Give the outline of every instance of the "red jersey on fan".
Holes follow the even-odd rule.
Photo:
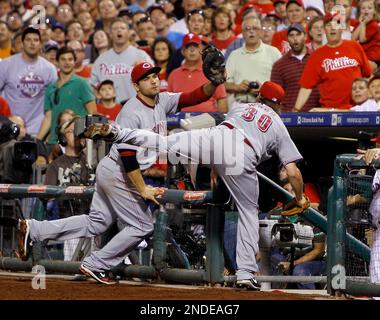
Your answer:
[[[99,103],[98,105],[97,103],[97,110],[100,114],[105,116],[109,119],[115,121],[118,114],[122,108],[122,105],[120,104],[115,104],[114,107],[110,108],[106,108],[103,104]]]
[[[362,47],[357,42],[349,40],[343,40],[340,46],[333,48],[326,45],[316,50],[310,57],[305,66],[300,82],[301,87],[309,89],[319,85],[321,98],[320,100],[322,107],[329,108],[349,109],[351,107],[350,102],[352,81],[356,78],[367,77],[371,74],[372,69]]]
[[[11,116],[11,110],[8,103],[7,102],[4,98],[0,96],[0,116],[8,117]]]
[[[371,20],[366,26],[366,37],[367,41],[361,44],[369,60],[374,61],[380,61],[380,27],[377,20]],[[357,28],[359,24],[357,22],[355,30]]]
[[[212,37],[211,43],[216,47],[222,51],[224,52],[228,47],[236,38],[236,36],[235,35],[231,35],[228,39],[222,40],[216,39],[215,36],[217,34],[213,34]]]

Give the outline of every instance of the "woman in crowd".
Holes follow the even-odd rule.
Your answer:
[[[167,80],[168,76],[166,71],[169,60],[173,52],[173,48],[170,42],[165,38],[156,38],[152,46],[152,56],[156,66],[160,66],[161,70],[159,74],[160,84],[160,91],[167,91],[167,87],[168,85]]]
[[[90,61],[91,65],[95,61],[98,56],[105,52],[111,47],[111,43],[110,39],[108,35],[104,30],[100,29],[94,32],[90,37],[89,42],[92,46],[91,56]]]

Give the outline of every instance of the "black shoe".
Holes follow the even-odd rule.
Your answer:
[[[101,272],[93,271],[86,267],[82,264],[80,267],[80,271],[86,275],[91,277],[97,281],[98,282],[104,284],[115,284],[118,282],[111,278],[108,271],[105,271]]]
[[[249,290],[258,290],[258,292],[261,288],[261,286],[254,277],[249,279],[237,280],[236,283],[237,288],[245,288]]]
[[[18,245],[17,256],[23,260],[24,261],[28,260],[32,243],[31,239],[30,238],[30,229],[29,224],[27,220],[20,220],[19,223],[19,228],[18,226],[19,232]]]

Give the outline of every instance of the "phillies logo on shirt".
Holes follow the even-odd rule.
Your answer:
[[[351,59],[346,56],[342,57],[341,57],[333,59],[324,59],[322,63],[322,66],[325,70],[325,72],[333,71],[342,69],[346,68],[355,67],[359,65],[359,64],[356,59]]]
[[[132,67],[123,63],[107,64],[101,63],[100,66],[100,73],[103,75],[118,75],[131,73],[132,69]]]
[[[29,74],[20,75],[19,78],[20,80],[18,86],[17,86],[23,96],[30,98],[36,97],[41,91],[44,87],[45,82],[41,76],[36,74],[32,72],[27,73]]]

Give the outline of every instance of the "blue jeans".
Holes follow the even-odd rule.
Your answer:
[[[315,260],[311,261],[305,262],[294,267],[292,275],[297,276],[317,276],[325,274],[326,266],[326,261],[322,260]],[[276,251],[278,251],[275,249],[271,256],[271,259],[273,268],[276,268],[279,263],[287,260],[287,257]],[[298,289],[311,289],[311,290],[315,289],[315,283],[298,283],[297,286]]]

